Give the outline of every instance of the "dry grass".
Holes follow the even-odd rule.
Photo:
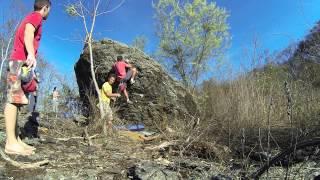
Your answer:
[[[294,81],[284,75],[287,74],[279,67],[277,71],[267,72],[263,71],[240,77],[238,79],[221,83],[218,83],[212,80],[204,83],[200,92],[203,96],[200,100],[202,109],[202,126],[210,129],[208,136],[215,136],[210,139],[218,140],[222,142],[230,144],[234,139],[240,137],[242,130],[255,130],[260,129],[264,130],[268,129],[269,125],[271,130],[278,129],[298,129],[302,131],[307,128],[314,126],[318,117],[320,93],[317,89],[303,81]],[[247,134],[247,136],[257,136],[257,134]],[[286,89],[285,82],[289,82]]]
[[[88,93],[87,92],[87,96],[89,103],[89,119],[88,123],[89,127],[89,132],[99,133],[103,133],[104,130],[103,128],[108,121],[108,116],[104,117],[106,118],[101,118],[99,107],[97,106],[98,102],[98,100],[95,95]],[[126,124],[122,120],[117,117],[116,112],[119,111],[119,107],[115,107],[111,105],[112,114],[113,118],[112,121],[113,125],[117,125],[120,126]],[[104,132],[106,134],[110,134],[111,131],[112,133],[112,129],[107,129],[108,132]]]

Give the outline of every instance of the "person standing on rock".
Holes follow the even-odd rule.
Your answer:
[[[53,110],[57,118],[58,111],[59,101],[59,99],[60,95],[57,89],[57,87],[54,87],[52,95],[52,102]]]
[[[10,57],[9,64],[9,71],[7,77],[8,90],[7,91],[7,101],[4,112],[5,117],[6,131],[6,137],[5,152],[8,154],[22,155],[26,156],[34,154],[35,148],[32,147],[21,141],[21,140],[17,134],[17,116],[18,108],[29,103],[24,91],[23,91],[21,87],[21,69],[23,65],[27,65],[29,69],[36,67],[36,57],[42,32],[42,24],[43,20],[46,20],[49,14],[51,6],[50,0],[35,0],[34,5],[34,12],[30,13],[23,19],[16,32],[14,40],[13,49]]]
[[[135,78],[137,74],[137,70],[133,65],[128,63],[128,60],[125,61],[122,55],[117,57],[117,61],[113,66],[117,76],[117,80],[120,84],[119,85],[121,92],[123,92],[126,98],[127,102],[128,103],[132,104],[134,102],[130,101],[128,93],[126,89],[126,85],[129,81],[132,84],[136,83],[135,82]],[[128,68],[128,72],[127,70]]]
[[[107,80],[108,81],[104,83],[101,90],[101,96],[104,112],[105,112],[109,127],[110,125],[111,127],[113,118],[112,113],[112,111],[110,107],[110,103],[111,99],[116,99],[114,98],[122,96],[118,93],[112,93],[112,85],[115,81],[116,79],[116,75],[112,74],[110,74]],[[104,123],[104,127],[103,128],[105,134],[107,131],[107,125],[108,124]],[[106,120],[103,121],[106,122]],[[103,118],[105,118],[104,116]]]

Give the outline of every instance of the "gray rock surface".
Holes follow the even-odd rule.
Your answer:
[[[155,179],[160,180],[180,180],[184,179],[197,180],[231,180],[233,176],[224,175],[226,174],[221,174],[222,169],[214,164],[207,163],[194,159],[192,160],[178,160],[170,164],[165,165],[158,162],[150,161],[144,161],[137,163],[133,167],[129,168],[128,173],[128,178],[134,180],[151,180]]]
[[[151,180],[155,179],[160,180],[180,180],[181,175],[177,172],[172,171],[163,166],[150,162],[146,162],[141,164],[140,164],[129,169],[128,176],[129,179],[138,180]]]
[[[134,104],[127,104],[124,97],[119,98],[113,105],[117,109],[117,114],[120,119],[124,119],[128,122],[142,122],[149,126],[153,126],[159,122],[166,124],[170,124],[171,121],[178,120],[183,120],[190,121],[192,117],[197,116],[197,106],[192,96],[182,85],[167,74],[160,64],[141,51],[123,44],[110,40],[102,40],[93,44],[93,55],[95,62],[95,68],[99,86],[101,87],[109,73],[112,73],[112,67],[118,55],[124,55],[139,71],[138,77],[136,79],[136,83],[132,85],[128,84],[128,91],[130,96],[130,100],[134,102]],[[89,102],[86,95],[86,89],[89,89],[93,95],[94,93],[93,85],[90,73],[90,64],[88,48],[85,48],[78,61],[75,65],[75,71],[80,94],[82,100],[85,104]],[[114,87],[114,91],[116,91],[117,87]]]

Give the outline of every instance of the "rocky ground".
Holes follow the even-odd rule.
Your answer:
[[[106,136],[88,131],[88,136],[84,132],[84,127],[79,126],[71,120],[59,119],[43,119],[38,128],[38,132],[39,138],[25,138],[26,142],[33,145],[37,148],[36,154],[29,157],[13,156],[8,156],[14,161],[31,163],[48,160],[48,163],[43,165],[39,168],[34,168],[28,169],[14,166],[9,162],[2,158],[0,162],[0,179],[151,179],[238,179],[247,173],[247,175],[255,171],[260,164],[249,159],[245,160],[235,160],[231,154],[227,161],[218,160],[218,158],[208,159],[192,153],[192,147],[196,144],[200,147],[200,143],[194,143],[187,148],[188,153],[181,153],[186,146],[174,146],[179,140],[171,140],[161,137],[152,141],[144,142],[131,139],[118,132],[115,132]],[[296,164],[291,167],[288,176],[292,179],[312,179],[320,174],[320,160],[313,159]],[[286,175],[286,168],[278,167],[270,168],[269,173],[264,173],[261,179],[284,179]],[[5,137],[3,119],[1,119],[0,134],[1,147],[3,150]],[[20,121],[21,128],[27,121]],[[198,153],[205,152],[199,148]],[[167,144],[171,141],[171,147]],[[159,148],[161,144],[165,148]]]
[[[12,164],[2,158],[0,162],[0,179],[198,179],[209,178],[216,175],[223,176],[218,174],[224,173],[225,169],[221,164],[207,161],[197,158],[187,158],[180,156],[171,156],[172,153],[161,152],[159,149],[151,150],[152,147],[156,147],[166,141],[160,138],[150,142],[144,142],[133,140],[116,132],[106,137],[102,135],[90,134],[92,143],[91,147],[82,127],[78,126],[74,122],[60,119],[52,119],[45,123],[48,128],[41,127],[41,122],[38,133],[39,138],[26,138],[25,142],[35,146],[37,149],[35,154],[29,157],[13,156],[8,156],[13,160],[20,162],[25,162],[32,163],[45,160],[50,162],[38,168],[30,169],[25,169],[13,166]],[[1,147],[3,150],[5,137],[4,128],[2,123],[0,134]]]

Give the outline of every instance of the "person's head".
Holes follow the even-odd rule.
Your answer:
[[[35,0],[34,5],[34,11],[35,11],[39,12],[42,16],[45,21],[48,18],[51,7],[51,1],[49,0]]]
[[[58,87],[54,87],[53,91],[56,91],[56,88]]]
[[[122,61],[123,60],[123,56],[119,55],[118,57],[117,55],[117,61]]]
[[[114,74],[110,74],[108,77],[108,82],[111,86],[115,81],[116,79],[116,75]]]

